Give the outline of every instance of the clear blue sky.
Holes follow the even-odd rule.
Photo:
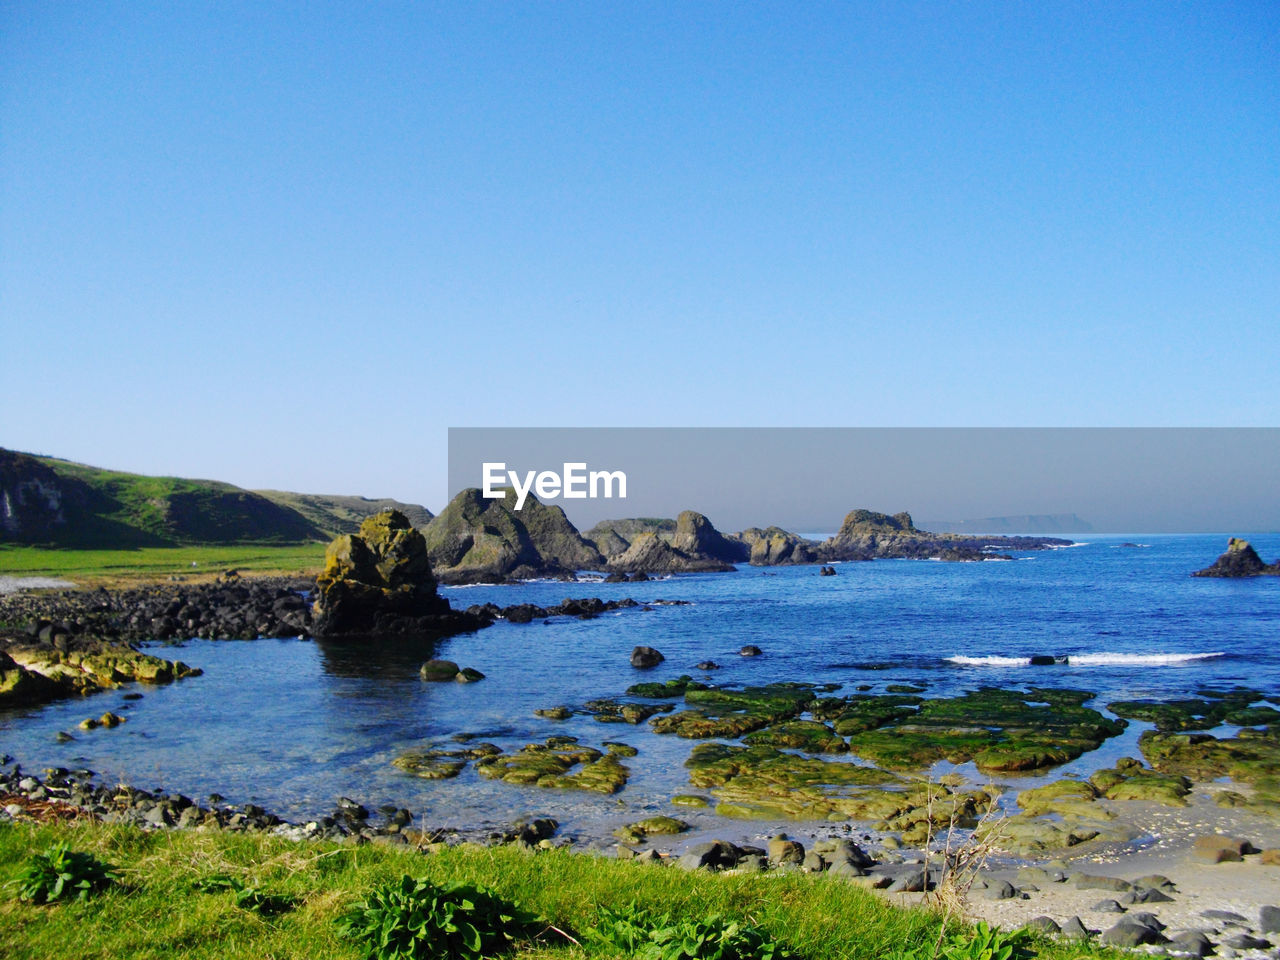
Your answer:
[[[1280,7],[1274,3],[871,4],[508,3],[291,5],[5,2],[0,12],[0,445],[139,471],[214,477],[250,486],[395,496],[441,506],[448,425],[1276,425],[1280,319]]]

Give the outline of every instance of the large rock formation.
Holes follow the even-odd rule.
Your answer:
[[[316,636],[395,634],[441,636],[478,628],[484,624],[479,618],[452,611],[446,599],[439,597],[423,534],[411,526],[405,515],[394,509],[366,518],[357,534],[340,535],[327,547],[324,570],[317,580],[313,627]]]
[[[673,548],[694,558],[715,560],[725,563],[743,562],[748,559],[749,551],[742,542],[728,539],[719,532],[704,515],[687,509],[678,516],[675,533],[671,542]]]
[[[568,576],[581,569],[605,569],[605,560],[595,546],[584,539],[558,506],[542,504],[530,494],[519,511],[515,510],[515,492],[507,488],[503,498],[485,498],[477,487],[461,491],[423,531],[431,562],[443,582],[497,581],[535,577]]]
[[[1239,578],[1267,575],[1280,575],[1280,560],[1270,565],[1265,564],[1256,551],[1246,540],[1234,537],[1229,539],[1227,551],[1218,557],[1214,564],[1193,574],[1198,577]]]
[[[763,529],[755,527],[742,531],[734,536],[748,549],[748,558],[751,565],[763,566],[796,564],[807,564],[819,562],[818,543],[804,538],[775,526]]]
[[[721,572],[735,569],[732,564],[748,560],[749,548],[746,544],[720,534],[705,516],[694,511],[683,511],[676,520],[657,518],[635,518],[602,522],[588,531],[588,536],[607,558],[609,571],[636,573]]]
[[[611,560],[626,551],[634,539],[641,533],[651,533],[656,535],[667,543],[671,543],[676,531],[676,521],[668,518],[627,518],[623,519],[601,521],[585,533],[584,537],[595,545],[602,555]]]
[[[615,572],[640,573],[725,572],[736,569],[731,563],[704,556],[695,556],[677,549],[654,533],[642,533],[637,535],[624,552],[610,559],[608,569]]]

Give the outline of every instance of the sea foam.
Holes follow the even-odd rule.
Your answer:
[[[1176,664],[1225,656],[1225,652],[1191,653],[1130,653],[1100,652],[1068,655],[1065,665],[1078,666],[1155,666]],[[957,655],[946,658],[949,662],[965,666],[984,666],[1007,667],[1031,665],[1031,657],[987,656],[971,656]]]

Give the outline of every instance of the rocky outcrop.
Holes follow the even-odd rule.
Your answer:
[[[746,562],[750,550],[741,542],[727,538],[718,531],[704,515],[687,509],[679,515],[671,545],[674,549],[695,558],[715,560],[725,563]]]
[[[726,572],[736,569],[731,563],[708,557],[692,555],[677,549],[653,533],[642,533],[637,536],[623,553],[611,559],[608,563],[609,570],[621,572],[641,572],[649,574],[658,573],[663,574],[689,572]]]
[[[584,534],[585,538],[593,543],[602,555],[610,559],[622,554],[639,534],[646,533],[654,534],[667,543],[671,542],[676,532],[676,521],[668,518],[627,518],[616,520],[606,520],[597,524]]]
[[[591,529],[587,535],[607,558],[607,569],[617,574],[630,573],[723,572],[735,569],[732,564],[748,560],[750,547],[738,539],[722,535],[705,516],[695,511],[683,511],[676,520],[656,518],[635,518],[602,522]]]
[[[529,494],[521,510],[515,511],[515,492],[507,489],[503,498],[485,498],[477,487],[461,491],[423,531],[430,561],[441,580],[448,583],[494,581],[552,576],[571,576],[579,569],[603,569],[606,561],[594,545],[584,539],[559,507],[545,505]]]
[[[881,558],[941,559],[948,561],[1007,559],[1007,555],[998,555],[990,552],[994,547],[1006,550],[1038,550],[1053,546],[1068,546],[1071,541],[1049,537],[1005,536],[991,536],[981,537],[934,533],[916,528],[909,513],[905,512],[889,515],[858,508],[846,515],[839,532],[816,547],[818,559],[825,562],[840,560],[867,560]]]
[[[752,565],[763,566],[818,563],[818,543],[804,538],[775,526],[763,529],[755,527],[742,531],[734,536],[748,549],[748,560]]]
[[[866,509],[856,509],[846,515],[838,532],[822,544],[820,550],[825,559],[856,559],[879,556],[917,556],[922,542],[928,537],[914,527],[910,513],[902,512],[891,516]]]
[[[1253,547],[1244,539],[1233,537],[1229,539],[1227,551],[1218,557],[1212,565],[1193,574],[1197,577],[1232,578],[1243,578],[1264,575],[1280,575],[1280,560],[1270,565],[1264,563]]]
[[[442,636],[479,628],[485,622],[478,618],[451,610],[447,601],[438,595],[424,536],[411,525],[403,513],[392,510],[365,519],[358,533],[337,537],[326,550],[325,567],[316,582],[316,598],[313,608],[315,635],[322,636],[397,634],[425,636]]]

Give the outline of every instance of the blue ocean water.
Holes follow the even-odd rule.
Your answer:
[[[646,725],[604,724],[583,715],[559,723],[534,716],[534,709],[622,695],[630,683],[679,677],[707,658],[723,665],[708,678],[722,685],[795,680],[856,685],[924,684],[928,695],[949,695],[980,686],[1061,686],[1097,691],[1094,707],[1117,699],[1185,697],[1203,686],[1248,685],[1280,700],[1280,579],[1216,580],[1189,577],[1224,550],[1227,535],[1084,538],[1076,547],[1020,554],[1011,562],[957,563],[900,560],[837,564],[838,577],[818,577],[816,567],[742,568],[736,573],[679,576],[642,584],[540,582],[444,589],[454,606],[488,602],[554,604],[569,596],[634,597],[652,608],[623,610],[588,621],[561,618],[525,625],[500,624],[437,644],[369,648],[292,639],[233,642],[195,641],[159,653],[204,668],[205,676],[164,687],[129,688],[0,715],[0,749],[28,767],[86,767],[123,782],[258,803],[295,820],[328,813],[339,795],[410,808],[420,823],[475,829],[531,813],[556,815],[569,830],[597,837],[639,814],[670,812],[669,797],[690,790],[682,764],[695,742],[652,733]],[[527,788],[485,780],[468,768],[455,781],[422,781],[397,770],[390,761],[407,748],[449,744],[457,732],[474,733],[509,750],[560,733],[593,745],[612,739],[636,746],[631,782],[615,797]],[[1136,750],[1140,722],[1099,750],[1051,773],[1086,774]],[[429,655],[448,658],[487,674],[479,684],[423,683],[416,669]],[[631,669],[628,655],[636,644],[656,647],[667,660],[650,672]],[[110,709],[129,719],[115,730],[78,731],[77,722]],[[1249,537],[1268,561],[1280,554],[1280,534]],[[1033,668],[1025,659],[1034,654],[1067,655],[1066,665]],[[716,815],[680,810],[680,816],[710,830]],[[763,656],[743,659],[737,652],[745,643],[762,647]],[[688,605],[656,605],[659,599],[688,601]],[[75,741],[54,741],[64,729]]]

